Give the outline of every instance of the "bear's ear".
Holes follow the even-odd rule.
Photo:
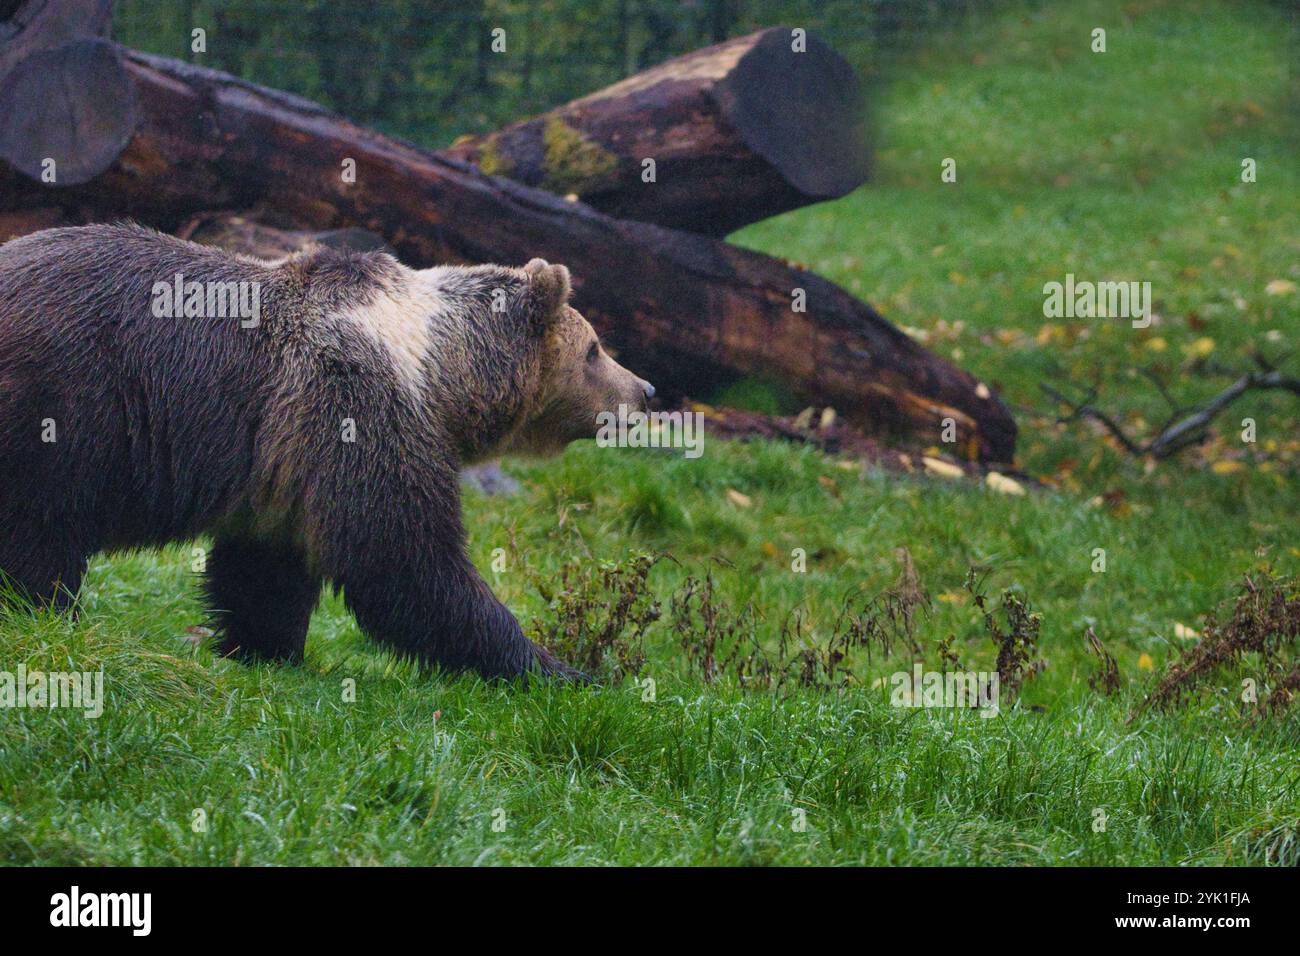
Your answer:
[[[568,300],[571,293],[570,273],[564,265],[552,265],[539,258],[534,258],[523,268],[529,284],[526,295],[530,315],[538,322],[544,325],[557,315]]]

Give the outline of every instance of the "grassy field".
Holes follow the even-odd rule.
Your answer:
[[[1228,384],[1214,364],[1244,369],[1251,343],[1278,357],[1300,345],[1300,171],[1286,97],[1287,21],[1277,4],[1084,0],[985,16],[921,43],[881,69],[877,180],[848,198],[752,227],[734,240],[812,265],[1001,390],[1021,421],[1020,467],[1044,481],[1024,497],[1002,494],[974,482],[888,474],[789,445],[708,443],[703,457],[578,445],[552,463],[507,465],[525,486],[514,498],[468,497],[473,554],[498,593],[523,620],[545,629],[558,610],[541,595],[567,563],[581,574],[644,552],[670,552],[648,575],[665,615],[647,631],[644,682],[522,691],[418,672],[369,646],[337,598],[327,598],[314,619],[304,668],[250,668],[214,658],[186,629],[203,621],[188,548],[96,559],[84,588],[81,620],[19,614],[0,620],[0,669],[104,670],[108,705],[96,721],[69,710],[0,712],[0,860],[14,864],[565,863],[1175,864],[1292,862],[1300,858],[1300,715],[1246,719],[1236,695],[1250,662],[1183,706],[1127,719],[1162,671],[1248,571],[1298,571],[1296,404],[1289,395],[1251,394],[1232,407],[1207,445],[1157,465],[1130,457],[1088,423],[1063,424],[1037,384],[1100,381],[1101,401],[1140,434],[1168,413],[1156,388],[1129,369],[1151,369],[1189,404]],[[797,618],[808,641],[828,640],[847,595],[878,593],[899,578],[902,547],[934,604],[916,631],[927,666],[938,666],[936,643],[950,635],[965,668],[993,670],[995,649],[963,581],[978,566],[991,600],[1009,588],[1040,615],[1042,672],[993,720],[968,710],[891,707],[888,675],[912,667],[912,653],[855,655],[847,688],[756,691],[701,679],[670,630],[671,596],[689,576],[713,575],[718,599],[734,611],[753,603],[757,638],[773,652],[784,624]],[[1081,278],[1151,280],[1159,321],[1143,331],[1122,320],[1045,320],[1042,286],[1070,272]],[[1121,687],[1109,698],[1090,689],[1089,626],[1118,660]],[[1093,27],[1107,27],[1107,53],[1087,49]],[[938,181],[943,158],[957,159],[958,183]],[[1258,182],[1240,182],[1242,158],[1257,160]],[[1239,440],[1244,417],[1257,420],[1257,443]],[[797,548],[807,552],[806,574],[790,567]]]

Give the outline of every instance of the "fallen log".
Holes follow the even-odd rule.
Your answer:
[[[600,91],[488,135],[461,138],[443,153],[477,164],[484,172],[578,199],[607,214],[717,236],[790,209],[846,194],[865,181],[868,163],[859,84],[850,66],[816,36],[806,36],[806,49],[797,50],[790,29],[770,28],[673,59]],[[654,181],[646,182],[647,159],[654,160]]]
[[[393,251],[380,236],[370,231],[357,228],[312,231],[308,230],[286,230],[270,227],[244,216],[231,214],[198,215],[174,232],[178,237],[263,259],[276,260],[300,251],[311,245],[360,251]]]
[[[602,215],[586,206],[477,171],[469,166],[353,124],[308,101],[189,64],[118,48],[137,103],[134,134],[107,171],[82,185],[47,185],[0,165],[0,212],[60,205],[104,218],[128,216],[173,232],[197,211],[259,208],[270,225],[309,230],[357,227],[381,234],[404,261],[418,267],[442,263],[524,262],[536,255],[569,265],[575,276],[575,302],[628,365],[655,382],[669,403],[685,396],[705,397],[718,386],[748,374],[785,382],[810,404],[831,405],[858,427],[935,444],[951,419],[964,455],[1007,462],[1014,454],[1015,424],[1005,407],[980,382],[912,341],[865,304],[814,274],[710,238]]]
[[[686,400],[682,410],[700,413],[708,433],[731,440],[764,439],[812,445],[829,454],[854,457],[863,463],[898,472],[913,470],[910,458],[860,433],[830,408],[816,409],[809,407],[795,417],[779,416],[732,408],[712,406]],[[301,251],[312,245],[368,251],[387,248],[380,236],[361,229],[313,231],[275,229],[238,214],[202,215],[177,231],[177,236],[237,253],[270,260]],[[465,469],[461,478],[486,494],[510,493],[518,488],[517,482],[502,472],[496,462]],[[979,475],[983,470],[976,464],[957,465],[963,473]]]

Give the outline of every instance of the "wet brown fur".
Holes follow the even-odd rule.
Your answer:
[[[236,256],[129,225],[46,230],[0,246],[0,575],[28,601],[72,605],[89,557],[97,551],[150,546],[212,534],[204,583],[224,652],[247,658],[300,659],[322,580],[339,587],[363,631],[402,654],[451,669],[473,669],[490,678],[569,669],[524,637],[514,616],[496,599],[467,557],[456,475],[462,465],[506,451],[549,452],[596,431],[595,413],[644,402],[649,386],[605,355],[588,323],[570,307],[568,270],[534,259],[523,270],[490,265],[411,271],[384,253],[315,249],[274,264]],[[150,311],[151,289],[179,272],[188,281],[255,281],[261,286],[261,321],[244,329],[237,318],[157,318]],[[54,443],[40,440],[47,419],[58,429]],[[355,424],[355,442],[343,441],[344,418]]]

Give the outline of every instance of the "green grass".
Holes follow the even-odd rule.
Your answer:
[[[84,588],[81,620],[19,613],[0,620],[1,669],[104,670],[108,704],[97,721],[70,711],[0,711],[0,860],[12,863],[907,863],[1191,864],[1260,862],[1268,844],[1294,848],[1300,815],[1300,715],[1248,723],[1237,712],[1237,673],[1184,709],[1125,720],[1180,646],[1174,624],[1200,629],[1203,612],[1230,595],[1240,574],[1265,564],[1297,572],[1295,403],[1279,395],[1247,396],[1208,447],[1147,470],[1086,425],[1058,426],[1036,383],[1103,373],[1105,401],[1133,427],[1162,418],[1158,396],[1123,370],[1156,362],[1191,400],[1222,383],[1192,367],[1183,347],[1209,337],[1221,362],[1240,362],[1250,341],[1280,352],[1296,347],[1298,294],[1266,295],[1271,279],[1300,280],[1299,176],[1284,119],[1286,28],[1278,7],[1204,2],[1041,5],[973,21],[906,54],[882,88],[878,180],[843,200],[749,228],[736,241],[806,262],[869,300],[997,387],[1020,412],[1022,465],[1050,486],[1016,498],[968,482],[881,474],[787,445],[707,443],[703,458],[576,445],[554,462],[510,465],[526,488],[517,498],[466,501],[474,556],[499,595],[527,622],[549,612],[520,563],[546,578],[578,553],[611,560],[642,551],[670,551],[650,577],[661,601],[689,574],[710,570],[728,602],[754,601],[769,647],[791,609],[803,608],[815,638],[827,636],[846,592],[882,590],[898,576],[895,548],[907,547],[936,604],[920,635],[927,648],[950,633],[968,666],[991,670],[994,652],[961,585],[970,565],[990,566],[989,590],[1015,586],[1044,618],[1039,646],[1048,670],[1027,685],[1019,706],[989,720],[964,711],[893,708],[876,679],[911,665],[907,657],[860,663],[858,685],[841,693],[746,693],[691,676],[665,627],[652,628],[646,672],[657,684],[653,702],[634,685],[518,690],[417,672],[366,643],[336,598],[323,601],[302,668],[244,668],[183,640],[202,617],[187,547],[95,560]],[[1080,278],[1152,280],[1162,321],[1144,332],[1113,320],[1061,322],[1044,334],[1041,286],[1071,270]],[[1115,699],[1093,694],[1082,634],[1090,625],[1118,658],[1123,684]],[[492,554],[513,538],[520,549],[504,572],[491,572]],[[1242,448],[1235,422],[1256,417],[1260,443]],[[1087,53],[1088,31],[1108,26],[1108,54]],[[939,160],[958,158],[959,184],[939,183]],[[1259,183],[1237,180],[1242,155],[1259,160]],[[807,574],[791,572],[792,549],[808,552]],[[1106,549],[1107,572],[1092,572],[1094,548]],[[209,818],[205,833],[191,827],[196,808]]]

